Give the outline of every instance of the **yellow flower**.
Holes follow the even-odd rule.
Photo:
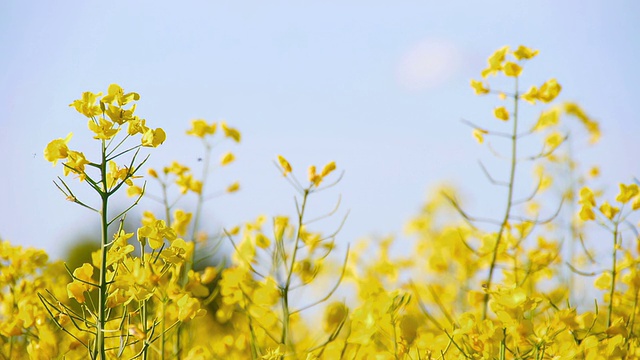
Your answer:
[[[47,145],[44,151],[44,156],[47,161],[52,162],[54,166],[56,165],[58,160],[65,159],[67,158],[69,149],[68,149],[67,145],[71,138],[73,134],[69,133],[64,140],[60,138],[52,141]]]
[[[564,138],[561,133],[557,132],[553,132],[546,137],[545,142],[545,146],[547,146],[552,150],[553,150],[562,144],[564,140]]]
[[[476,95],[481,95],[489,93],[490,91],[488,87],[485,87],[485,85],[483,82],[472,79],[470,82],[471,87],[474,89]]]
[[[488,62],[489,66],[484,70],[483,70],[481,74],[484,79],[489,75],[495,74],[498,71],[502,70],[502,63],[505,59],[505,56],[510,47],[504,46],[496,51],[489,57]]]
[[[326,332],[331,332],[335,330],[346,318],[348,313],[348,308],[341,302],[334,302],[329,304],[325,310],[323,322],[323,327]]]
[[[220,124],[225,134],[225,137],[233,139],[235,142],[239,143],[241,139],[241,135],[239,131],[237,129],[228,127],[226,123],[227,122],[222,121]]]
[[[334,161],[331,161],[331,162],[325,165],[322,170],[321,175],[323,178],[328,175],[336,169],[336,165]]]
[[[538,100],[538,88],[535,86],[531,86],[529,90],[525,93],[521,95],[521,98],[526,101],[532,104],[535,104],[536,100]]]
[[[218,272],[217,268],[211,266],[207,266],[204,270],[201,276],[201,283],[205,285],[211,283],[217,277],[218,273]]]
[[[97,123],[93,120],[88,120],[88,128],[95,133],[94,139],[109,140],[119,132],[119,128],[113,128],[114,123],[101,117]]]
[[[594,285],[597,288],[601,290],[606,290],[610,288],[611,287],[612,277],[610,273],[606,272],[601,275],[595,280]]]
[[[313,183],[317,188],[322,181],[322,176],[316,173],[316,168],[314,165],[310,165],[308,169],[308,177],[309,181]]]
[[[473,137],[477,140],[479,144],[482,144],[484,141],[484,135],[488,133],[488,131],[483,129],[475,128],[472,133]]]
[[[193,298],[186,294],[177,301],[177,303],[179,310],[178,316],[178,320],[184,322],[188,322],[196,317],[200,317],[206,315],[206,310],[200,308],[200,303],[197,299]]]
[[[595,214],[591,206],[583,205],[580,210],[579,215],[580,219],[584,221],[594,220],[596,219]]]
[[[264,249],[268,248],[270,245],[270,239],[267,237],[262,233],[258,233],[255,238],[256,245],[261,248]]]
[[[180,188],[181,193],[184,194],[189,190],[194,192],[200,194],[202,190],[202,182],[193,178],[192,174],[182,174],[178,176],[175,182]]]
[[[557,108],[553,108],[549,110],[542,112],[535,126],[534,125],[534,130],[541,130],[550,126],[558,125],[560,116],[560,110]]]
[[[616,201],[623,203],[626,203],[636,196],[639,192],[639,188],[637,184],[633,184],[627,185],[620,183],[619,185],[620,191],[617,197],[616,196]]]
[[[610,220],[614,220],[613,219],[619,211],[619,208],[612,206],[607,202],[605,201],[599,208],[602,213]]]
[[[107,174],[107,188],[111,188],[116,185],[118,180],[124,180],[129,186],[133,186],[133,181],[132,183],[131,178],[128,167],[119,168],[115,161],[109,161],[108,165],[109,171]]]
[[[228,152],[222,156],[220,162],[222,166],[228,165],[229,164],[235,160],[235,156],[230,152]]]
[[[586,187],[584,187],[580,190],[579,197],[579,201],[578,201],[580,204],[587,205],[592,207],[596,205],[595,198],[593,192],[590,188]]]
[[[133,114],[136,107],[135,103],[130,109],[126,110],[116,106],[109,106],[105,109],[105,113],[112,121],[121,125],[131,120],[135,119]]]
[[[84,92],[81,99],[75,100],[68,106],[72,106],[80,113],[90,118],[99,115],[102,111],[99,105],[95,105],[98,98],[102,96],[101,92],[96,94],[89,92]]]
[[[131,101],[136,101],[140,99],[140,97],[138,93],[133,92],[125,94],[123,89],[117,84],[110,84],[108,88],[107,94],[100,100],[105,104],[113,104],[113,102],[117,102],[119,107],[125,105]]]
[[[156,147],[163,143],[166,139],[166,134],[162,128],[158,128],[154,130],[150,129],[146,130],[142,138],[142,145],[148,147]]]
[[[557,83],[556,79],[552,78],[543,84],[540,88],[538,92],[538,99],[544,103],[548,103],[552,101],[557,97],[561,90],[561,85]]]
[[[82,285],[82,283],[74,281],[74,282],[69,283],[67,286],[67,294],[69,298],[69,299],[74,298],[79,303],[84,303],[86,299],[85,298],[84,293],[86,290]]]
[[[564,104],[564,109],[567,114],[577,117],[584,126],[591,136],[590,142],[594,143],[598,141],[600,137],[600,133],[599,124],[595,121],[588,117],[584,110],[575,103],[568,102]]]
[[[74,281],[67,285],[67,291],[69,298],[75,298],[79,303],[83,303],[85,301],[84,292],[92,290],[94,287],[88,284],[94,284],[92,277],[94,269],[92,265],[88,263],[84,263],[82,266],[75,269],[73,273]]]
[[[502,106],[494,109],[494,116],[499,119],[505,121],[507,121],[509,118],[509,113],[505,107]]]
[[[63,172],[66,177],[69,173],[69,172],[73,172],[79,175],[80,182],[86,178],[85,169],[85,165],[90,163],[86,159],[83,153],[74,151],[69,149],[68,153],[67,162],[63,165],[65,165]]]
[[[164,167],[163,171],[166,174],[172,173],[178,176],[180,176],[184,174],[190,170],[187,166],[181,164],[176,161],[172,161],[171,165],[167,167]]]
[[[279,155],[278,156],[278,161],[283,171],[283,176],[287,176],[288,173],[292,172],[292,169],[290,164],[289,163],[283,156]]]
[[[215,122],[210,125],[206,123],[206,121],[202,119],[192,120],[192,128],[185,132],[189,135],[195,136],[203,138],[207,135],[212,135],[216,132],[217,125]]]
[[[506,62],[504,66],[503,70],[506,76],[514,77],[518,77],[522,71],[522,67],[515,63],[511,62]]]
[[[231,184],[226,188],[226,192],[229,193],[237,192],[240,188],[240,186],[239,182],[235,181],[237,182],[235,182]]]
[[[127,131],[129,135],[134,135],[140,133],[140,134],[144,134],[149,128],[145,125],[146,121],[145,119],[140,119],[136,116],[128,122],[128,127]]]
[[[539,50],[534,50],[525,46],[521,45],[520,45],[517,50],[513,52],[514,56],[519,60],[526,59],[530,59],[536,56],[539,52]]]
[[[180,209],[174,210],[174,219],[171,226],[175,231],[178,235],[183,236],[186,234],[188,226],[192,218],[192,213],[186,212]]]

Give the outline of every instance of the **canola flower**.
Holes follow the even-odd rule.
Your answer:
[[[78,198],[63,177],[55,183],[67,199],[100,215],[102,237],[90,261],[72,270],[57,262],[50,262],[44,252],[0,242],[0,358],[13,359],[443,359],[563,359],[640,358],[637,315],[640,284],[638,236],[640,193],[638,182],[620,182],[613,197],[588,182],[600,173],[596,166],[583,171],[567,148],[567,129],[579,125],[591,144],[600,138],[599,125],[577,103],[556,103],[563,87],[553,78],[521,90],[520,78],[540,52],[527,46],[504,47],[491,54],[479,80],[470,81],[474,93],[501,101],[485,123],[467,121],[477,142],[490,149],[493,141],[508,141],[507,166],[503,175],[480,166],[490,182],[504,190],[503,211],[492,217],[470,213],[455,188],[443,187],[429,195],[421,210],[407,223],[406,230],[413,240],[414,250],[403,256],[394,251],[400,240],[394,236],[358,242],[342,254],[338,231],[317,231],[319,218],[308,218],[314,198],[340,181],[335,162],[308,167],[304,179],[285,157],[277,155],[275,165],[297,194],[294,214],[262,217],[224,230],[222,237],[202,231],[202,210],[207,201],[241,190],[238,181],[212,191],[208,178],[239,160],[231,151],[222,151],[215,162],[212,155],[222,140],[239,144],[242,134],[225,123],[194,119],[186,134],[202,142],[204,149],[201,175],[178,160],[143,174],[139,151],[161,145],[168,138],[161,128],[152,129],[135,112],[140,95],[110,84],[106,94],[86,92],[70,105],[88,119],[88,135],[97,142],[102,158],[89,158],[73,146],[73,134],[49,142],[43,156],[55,166],[62,162],[64,176],[74,176],[97,193],[95,201]],[[164,213],[144,212],[138,229],[125,228],[124,216],[144,198],[160,202]],[[124,213],[111,214],[108,201],[125,186],[134,203]],[[195,266],[212,255],[223,240],[234,249],[227,262],[217,265]],[[525,155],[519,143],[525,136],[540,142],[540,152]],[[489,81],[496,75],[512,80],[514,89],[498,89]],[[198,199],[194,210],[177,207],[187,195]],[[534,106],[539,115],[529,118],[522,116],[521,106]],[[562,183],[558,167],[572,171],[572,183]],[[492,130],[496,124],[512,128],[510,134]],[[580,287],[574,276],[593,286],[590,292]],[[523,174],[533,174],[533,182],[522,182]],[[108,225],[119,222],[118,230],[110,234]],[[142,180],[151,179],[158,190],[151,189]],[[588,242],[600,241],[598,253]]]

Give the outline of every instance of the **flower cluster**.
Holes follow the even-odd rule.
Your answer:
[[[72,268],[49,260],[44,252],[0,242],[0,359],[269,359],[563,359],[640,358],[639,324],[640,264],[639,230],[640,187],[637,181],[622,183],[614,196],[588,182],[599,174],[597,166],[585,171],[567,147],[574,125],[563,117],[574,118],[593,144],[600,136],[599,124],[574,102],[556,103],[563,87],[553,78],[520,91],[521,75],[540,51],[520,45],[515,51],[503,46],[490,56],[481,81],[470,81],[477,95],[497,95],[496,101],[509,100],[512,105],[497,104],[489,114],[499,122],[468,122],[477,141],[508,162],[504,175],[480,166],[488,181],[504,192],[499,211],[474,215],[455,188],[444,185],[429,195],[421,210],[406,225],[407,240],[395,235],[363,240],[343,249],[337,238],[344,219],[330,232],[318,230],[319,223],[331,220],[338,209],[310,217],[314,197],[340,182],[333,160],[321,168],[309,165],[305,181],[285,157],[277,156],[275,164],[296,192],[294,214],[262,217],[212,233],[210,219],[202,216],[206,201],[240,190],[237,181],[215,192],[208,189],[210,174],[237,161],[233,152],[222,150],[216,162],[211,154],[223,140],[239,144],[242,133],[224,123],[193,120],[187,134],[203,141],[202,174],[176,160],[159,170],[147,168],[148,177],[159,187],[134,184],[145,161],[135,160],[142,147],[156,147],[167,138],[162,128],[152,129],[134,114],[139,96],[111,84],[105,96],[88,92],[70,105],[89,119],[90,135],[100,143],[100,158],[92,161],[68,146],[72,135],[50,142],[44,156],[54,164],[62,160],[64,176],[73,173],[98,194],[99,206],[77,198],[64,180],[56,184],[68,199],[99,214],[101,240],[90,260]],[[124,218],[143,199],[154,200],[163,206],[161,212],[143,211],[140,225],[132,230]],[[124,184],[135,201],[123,212],[112,213],[108,202]],[[486,79],[502,75],[514,85],[512,90],[496,88]],[[225,242],[233,252],[223,262],[210,261]],[[549,106],[530,119],[523,117],[522,106]],[[197,197],[195,209],[177,208],[183,197]],[[507,141],[504,155],[488,141]],[[524,138],[539,143],[538,151],[521,145]],[[117,150],[138,133],[141,139],[131,147]],[[590,239],[608,239],[590,245]],[[493,128],[510,127],[509,133]]]

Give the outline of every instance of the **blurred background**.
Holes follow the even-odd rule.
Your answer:
[[[86,127],[86,118],[67,106],[84,91],[105,92],[111,82],[142,95],[135,112],[153,127],[163,127],[169,137],[164,145],[151,151],[148,165],[160,168],[177,159],[200,173],[202,147],[198,140],[184,135],[192,119],[223,120],[243,133],[241,145],[224,142],[214,151],[214,160],[229,149],[236,154],[236,162],[227,167],[213,169],[208,191],[212,193],[239,179],[242,191],[207,202],[203,227],[214,232],[260,215],[295,214],[294,191],[272,164],[278,153],[287,157],[299,178],[306,178],[306,166],[334,161],[345,174],[340,183],[310,203],[316,214],[327,213],[341,196],[337,218],[328,221],[326,231],[331,232],[349,210],[349,217],[337,240],[342,246],[364,236],[401,235],[405,222],[421,208],[429,189],[444,182],[463,188],[471,207],[488,212],[502,208],[504,193],[491,187],[477,162],[491,157],[490,151],[476,143],[462,118],[488,127],[498,125],[491,112],[501,101],[494,97],[476,97],[469,85],[470,78],[478,79],[489,55],[503,45],[526,45],[540,50],[539,56],[525,66],[521,83],[525,89],[554,77],[564,86],[559,100],[577,101],[601,126],[603,138],[595,147],[588,147],[585,134],[577,133],[573,151],[585,166],[599,164],[605,189],[616,193],[618,181],[627,183],[640,176],[637,104],[640,8],[639,2],[536,1],[514,5],[513,1],[458,2],[412,1],[392,5],[379,1],[305,3],[244,1],[231,3],[196,1],[181,4],[159,1],[113,2],[45,2],[8,0],[0,2],[0,204],[0,237],[14,243],[46,249],[53,258],[61,258],[76,239],[97,237],[98,216],[65,200],[51,181],[62,175],[62,165],[53,168],[42,156],[47,142],[74,133],[69,147],[90,154],[98,147]],[[84,183],[66,178],[80,198],[93,205],[97,200]],[[136,210],[160,209],[155,202],[144,199]],[[533,123],[541,107],[529,107],[523,114]],[[189,195],[178,206],[190,211],[195,199]],[[506,177],[506,166],[497,163],[491,170]],[[122,197],[114,205],[124,207],[130,200]],[[149,192],[158,194],[160,188],[149,182]]]

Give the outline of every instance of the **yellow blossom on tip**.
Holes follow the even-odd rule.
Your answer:
[[[327,176],[328,175],[336,169],[336,165],[334,161],[331,161],[323,167],[323,168],[320,175],[323,177]]]
[[[506,62],[503,67],[503,72],[504,72],[506,76],[514,77],[518,77],[521,73],[523,68],[519,65],[515,63],[511,62]]]
[[[133,135],[138,134],[138,133],[143,134],[149,130],[149,128],[145,125],[146,121],[145,119],[140,119],[137,116],[127,122],[128,126],[127,132],[129,135]]]
[[[149,147],[156,147],[162,144],[166,139],[166,134],[162,128],[158,128],[154,130],[153,129],[149,129],[143,134],[141,142],[142,146]]]
[[[292,172],[292,169],[290,164],[289,163],[283,156],[279,155],[277,156],[279,164],[283,171],[283,176],[287,176],[288,173]]]
[[[622,203],[626,203],[639,194],[639,189],[638,185],[634,183],[629,185],[627,185],[620,183],[619,185],[620,191],[615,200]]]
[[[579,201],[578,201],[580,204],[587,205],[592,207],[596,205],[595,198],[593,191],[589,188],[588,187],[584,187],[580,190],[579,195]]]
[[[228,186],[225,191],[228,193],[231,193],[236,192],[240,189],[240,185],[238,181],[236,181]]]
[[[241,140],[241,136],[240,132],[236,129],[234,128],[228,127],[225,121],[222,121],[220,124],[223,131],[225,135],[225,137],[233,139],[235,142],[239,143]]]
[[[164,167],[163,172],[166,174],[172,173],[178,176],[180,176],[186,173],[190,170],[189,167],[186,166],[177,162],[178,161],[171,161],[173,162],[169,165],[171,166]]]
[[[88,127],[91,131],[95,133],[94,139],[105,140],[109,140],[119,132],[120,128],[114,128],[115,123],[112,122],[101,117],[99,118],[97,123],[93,120],[88,120]]]
[[[150,176],[154,178],[158,178],[158,175],[156,171],[152,168],[148,168],[147,172],[149,176]]]
[[[502,64],[505,60],[505,56],[510,47],[504,46],[496,51],[489,57],[488,62],[489,66],[484,70],[483,70],[481,74],[484,79],[489,75],[495,74],[502,69]]]
[[[544,103],[548,103],[552,101],[557,97],[561,90],[561,86],[554,77],[546,82],[539,88],[538,93],[538,99]]]
[[[485,85],[483,82],[472,79],[471,78],[470,83],[471,87],[473,88],[476,95],[483,95],[489,93],[490,91],[489,86],[485,87]]]
[[[538,100],[538,88],[535,86],[531,86],[527,92],[521,95],[521,98],[526,101],[532,104],[535,104],[536,100]]]
[[[66,177],[70,172],[72,172],[79,175],[79,180],[82,181],[86,178],[85,169],[85,165],[89,164],[89,161],[87,160],[82,152],[77,152],[69,149],[68,154],[67,161],[64,165],[64,169],[63,172]]]
[[[317,187],[322,181],[322,177],[321,175],[316,173],[316,169],[315,165],[311,165],[308,169],[308,180],[312,183]]]
[[[484,140],[484,135],[489,133],[488,132],[488,131],[483,129],[475,128],[472,133],[473,137],[476,139],[479,144],[483,144]]]
[[[613,221],[613,219],[619,212],[619,208],[610,205],[607,201],[603,202],[599,209],[605,217],[609,218],[608,219]]]
[[[505,107],[501,106],[494,109],[494,116],[498,119],[502,120],[503,121],[508,121],[509,117],[509,113]]]
[[[130,173],[130,169],[125,166],[121,168],[117,166],[116,161],[109,161],[108,165],[109,171],[106,178],[107,180],[107,188],[111,188],[116,185],[118,180],[124,180],[128,186],[133,186],[133,183],[130,178],[134,178]],[[134,177],[139,179],[139,176]]]
[[[191,125],[192,123],[192,128],[186,131],[186,134],[198,137],[203,138],[207,135],[212,135],[216,132],[217,125],[215,122],[210,125],[203,119],[195,119],[197,120],[192,120]]]
[[[74,298],[79,303],[84,303],[86,299],[85,298],[84,293],[86,290],[82,285],[82,283],[77,282],[73,282],[68,284],[67,287],[67,294],[69,298],[69,299]]]
[[[220,164],[223,166],[227,165],[234,161],[235,159],[234,153],[228,152],[221,157]]]
[[[555,149],[559,146],[564,142],[564,137],[561,133],[557,132],[552,132],[552,133],[548,135],[545,139],[545,146],[549,147],[551,151]]]
[[[588,173],[589,177],[594,178],[599,176],[600,174],[600,170],[598,166],[594,166],[590,168]]]
[[[186,233],[190,222],[192,218],[193,214],[189,212],[186,212],[180,209],[176,209],[173,214],[173,221],[170,226],[175,230],[176,234],[183,237]]]
[[[499,92],[498,97],[501,100],[505,100],[507,97],[507,95],[503,92]]]
[[[255,238],[256,246],[257,246],[263,249],[267,249],[270,246],[271,242],[269,238],[267,237],[262,233],[258,233]]]
[[[181,194],[185,194],[190,191],[200,194],[202,190],[202,182],[198,180],[194,179],[192,174],[182,174],[178,176],[175,182],[180,188]]]
[[[521,45],[520,45],[517,50],[513,52],[513,54],[518,60],[529,59],[530,59],[536,56],[539,52],[539,50],[534,50],[525,46]]]
[[[121,108],[117,106],[107,106],[105,110],[105,114],[114,122],[120,125],[124,124],[124,123],[135,119],[134,114],[136,107],[134,103],[131,108],[126,110]]]
[[[201,283],[205,285],[211,283],[217,277],[218,273],[218,272],[217,268],[211,266],[207,266],[204,270],[201,276]]]
[[[580,210],[579,215],[580,219],[584,221],[594,220],[596,219],[595,212],[594,212],[592,207],[585,205],[583,205]]]
[[[609,272],[605,272],[597,278],[594,282],[594,286],[599,289],[601,290],[605,290],[610,289],[612,280],[612,276]]]
[[[47,145],[44,151],[44,156],[47,161],[52,162],[54,167],[56,165],[58,160],[67,159],[69,149],[68,149],[67,145],[74,134],[70,133],[64,139],[60,138],[52,141]]]
[[[74,107],[78,112],[90,118],[99,115],[102,111],[99,105],[96,104],[98,98],[102,96],[102,92],[95,94],[91,92],[83,92],[81,99],[75,100],[68,106]]]
[[[143,190],[141,187],[134,185],[133,186],[129,186],[127,189],[127,196],[129,197],[133,197],[138,196],[142,194]]]
[[[601,135],[599,125],[597,121],[593,120],[586,114],[582,108],[575,103],[569,102],[564,104],[564,109],[567,115],[571,115],[577,117],[591,136],[590,143],[596,143],[599,139]]]
[[[560,117],[560,110],[557,108],[553,108],[545,112],[544,110],[541,114],[539,118],[533,129],[537,131],[544,129],[548,127],[558,125]]]
[[[140,95],[138,93],[132,92],[125,94],[123,88],[118,85],[114,83],[109,85],[107,93],[101,100],[101,102],[107,104],[111,104],[115,102],[120,106],[125,105],[131,101],[136,101],[140,99]]]

